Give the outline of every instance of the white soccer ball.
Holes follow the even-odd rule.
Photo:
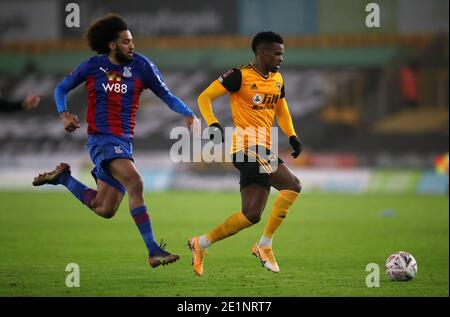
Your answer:
[[[388,278],[393,281],[407,281],[412,280],[416,276],[417,272],[417,263],[415,259],[412,255],[407,252],[403,251],[399,251],[389,256],[387,259],[385,267]]]

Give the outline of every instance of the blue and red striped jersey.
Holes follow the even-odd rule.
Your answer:
[[[112,64],[106,55],[94,56],[82,63],[61,81],[55,90],[55,100],[59,114],[67,110],[67,93],[85,81],[88,94],[88,107],[87,114],[88,134],[98,133],[111,135],[133,137],[136,113],[139,106],[139,99],[143,89],[148,88],[167,104],[172,110],[186,116],[194,116],[192,110],[178,98],[172,94],[164,82],[161,74],[155,64],[142,55],[134,53],[132,62],[126,64],[118,65]]]

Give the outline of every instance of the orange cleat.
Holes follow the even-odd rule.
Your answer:
[[[258,243],[254,243],[256,244],[252,247],[252,254],[258,258],[259,258],[260,262],[261,262],[262,266],[273,272],[278,273],[280,270],[278,265],[276,261],[271,247],[260,247]]]
[[[201,248],[199,244],[199,237],[197,236],[188,240],[188,246],[190,250],[191,250],[193,255],[192,264],[194,268],[194,272],[199,276],[203,276],[203,262],[206,255],[206,250]]]

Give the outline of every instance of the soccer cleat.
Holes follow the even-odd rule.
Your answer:
[[[158,246],[159,249],[155,255],[148,257],[148,261],[151,267],[154,268],[158,267],[160,265],[166,265],[175,262],[179,260],[179,256],[168,252],[165,250],[166,246],[162,239],[159,248]]]
[[[278,273],[280,270],[278,265],[276,261],[271,247],[260,247],[258,243],[254,243],[256,244],[252,247],[252,254],[258,258],[259,258],[260,262],[261,262],[262,266],[273,272]]]
[[[56,169],[50,172],[45,172],[42,174],[40,174],[36,177],[34,179],[32,183],[35,186],[40,186],[46,184],[51,184],[55,185],[57,184],[57,180],[59,176],[66,173],[70,174],[71,172],[70,167],[68,164],[64,163],[59,163],[61,164],[56,167]]]
[[[206,255],[206,250],[201,248],[199,244],[199,237],[197,236],[188,240],[188,244],[187,244],[193,255],[192,264],[194,268],[194,272],[199,276],[203,276],[203,262]]]

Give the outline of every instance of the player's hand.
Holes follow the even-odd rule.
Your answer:
[[[296,158],[301,154],[302,150],[302,145],[301,141],[297,138],[298,137],[294,135],[289,138],[289,142],[292,147],[294,150],[295,151],[290,154],[294,157],[292,158]]]
[[[190,131],[192,129],[193,136],[196,138],[201,138],[201,131],[200,120],[195,116],[186,116],[185,119],[186,125]]]
[[[31,91],[28,91],[28,93],[26,97],[23,101],[22,104],[22,108],[26,110],[33,108],[34,108],[37,106],[41,99],[41,95],[34,94],[33,95]]]
[[[66,111],[60,114],[60,118],[64,127],[65,130],[70,133],[74,131],[78,128],[80,128],[80,126],[78,118],[76,115],[73,115]]]
[[[210,140],[215,144],[219,144],[224,142],[224,130],[220,124],[218,123],[214,123],[209,126],[209,132]]]

